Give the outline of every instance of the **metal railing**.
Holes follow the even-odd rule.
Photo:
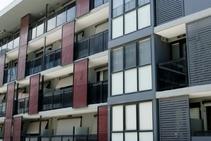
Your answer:
[[[54,135],[50,136],[24,136],[22,137],[22,141],[97,141],[97,135]]]
[[[56,90],[52,89],[54,90],[44,90],[43,93],[41,100],[41,110],[43,111],[55,109],[70,107],[72,107],[73,99],[72,87],[67,87],[69,88],[65,88]]]
[[[82,40],[77,42],[76,44],[75,53],[75,59],[79,59],[85,57],[101,52],[102,52],[108,49],[108,32],[106,29],[106,31],[96,34],[86,39],[82,39]]]
[[[58,50],[55,50],[49,53],[29,61],[27,61],[26,66],[26,74],[27,76],[33,74],[37,73],[41,71],[55,67],[59,65],[60,65],[61,55],[61,49],[56,49]]]
[[[52,16],[46,19],[45,19],[41,22],[36,23],[34,27],[30,29],[30,35],[29,39],[31,40],[36,38],[45,33],[51,30],[56,28],[57,27],[66,23],[66,22],[70,22],[74,20],[75,18],[76,13],[76,9],[75,6],[70,6],[72,7],[67,8],[69,9],[65,8],[61,11],[63,12],[60,11],[56,13]]]
[[[158,79],[159,77],[158,86],[158,90],[166,90],[179,88],[184,87],[188,85],[188,80],[187,67],[187,63],[185,58],[181,58],[181,59],[169,61],[170,62],[160,63],[158,66]]]
[[[19,43],[20,37],[18,37],[2,45],[0,45],[0,53],[5,53],[15,48],[19,47]]]
[[[91,9],[93,9],[108,2],[108,0],[91,0]]]
[[[103,81],[101,82],[89,84],[88,91],[88,104],[92,104],[103,103],[107,102],[108,94],[108,81]]]
[[[15,109],[15,114],[27,113],[28,112],[29,102],[29,97],[25,97],[27,98],[23,98],[16,100],[15,101],[16,108]]]

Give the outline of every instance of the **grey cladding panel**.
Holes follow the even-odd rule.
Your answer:
[[[183,97],[179,97],[160,99],[159,102],[159,113],[160,141],[190,141],[190,131],[189,112],[189,98],[186,96],[181,96]]]
[[[207,84],[211,83],[211,17],[209,17],[195,22],[187,24],[187,40],[188,58],[189,78],[190,85],[192,86],[196,85]]]
[[[184,15],[184,0],[156,0],[156,4],[157,4],[156,8],[157,18],[157,25],[167,22],[180,17]]]

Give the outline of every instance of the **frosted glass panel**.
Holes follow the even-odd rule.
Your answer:
[[[113,133],[112,136],[112,141],[123,141],[123,133]]]
[[[125,141],[137,141],[137,133],[125,133]],[[142,141],[141,139],[140,141]]]
[[[135,69],[137,68],[125,71],[125,93],[127,93],[136,92],[137,90],[137,69]]]
[[[125,116],[126,120],[125,119],[126,123],[126,130],[136,130],[136,121],[137,123],[136,114],[136,105],[128,105],[128,107],[127,105],[125,109],[126,117]]]
[[[137,24],[136,17],[136,10],[135,10],[131,12],[130,12],[125,15],[125,34],[135,31],[136,31],[136,22]]]
[[[112,38],[115,38],[123,35],[123,16],[121,16],[112,20]]]
[[[112,74],[112,95],[118,95],[123,94],[123,72],[118,72],[120,73],[116,73]]]
[[[143,133],[139,133],[139,141],[153,141],[153,133],[151,132],[141,132]]]
[[[139,69],[139,90],[141,91],[148,90],[152,89],[152,78],[151,65],[147,66],[141,67]]]
[[[141,29],[151,25],[151,19],[150,8],[150,4],[145,6],[144,6],[138,9],[138,28]]]
[[[146,102],[144,103],[140,103],[139,106],[139,122],[140,130],[152,130],[153,128],[153,124],[152,109],[152,102]]]
[[[123,131],[123,106],[114,106],[112,109],[112,131]]]

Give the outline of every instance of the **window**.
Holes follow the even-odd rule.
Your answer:
[[[126,130],[136,130],[137,129],[136,125],[137,127],[137,121],[136,116],[137,118],[136,113],[136,105],[128,105],[125,107],[125,111],[126,117],[125,115],[126,123]]]
[[[116,38],[122,36],[123,34],[123,16],[121,16],[112,20],[112,38]]]
[[[139,140],[142,141],[153,141],[153,133],[151,132],[141,132],[143,133],[139,133]]]
[[[19,46],[19,42],[20,38],[18,36],[14,41],[14,48],[15,48]]]
[[[149,102],[133,103],[135,104],[113,106],[112,109],[112,117],[111,121],[112,125],[112,137],[111,135],[112,141],[153,141],[153,130],[152,103],[150,100]],[[141,126],[138,128],[136,127]]]
[[[136,26],[137,28],[136,22],[137,24],[136,19],[136,10],[133,11],[126,14],[125,15],[125,34],[127,34],[131,32],[136,31]]]
[[[134,69],[126,70],[125,73],[125,93],[127,93],[136,92],[137,90],[137,69],[136,68]]]
[[[118,95],[123,94],[123,72],[118,72],[120,73],[116,73],[112,74],[112,95]]]
[[[111,78],[112,84],[112,91],[111,95],[116,95],[132,93],[139,91],[144,91],[153,89],[152,88],[152,81],[151,50],[151,42],[150,38],[142,40],[141,40],[137,42],[133,42],[125,45],[122,46],[124,47],[120,47],[111,51],[111,60],[112,80]]]
[[[35,36],[39,36],[43,34],[44,32],[44,23],[43,23],[38,26],[37,27],[37,35]]]
[[[139,66],[141,66],[146,65],[151,63],[151,46],[150,39],[145,39],[147,40],[140,41],[139,44]]]
[[[112,131],[122,131],[123,129],[123,106],[114,106],[112,109]]]
[[[126,45],[125,50],[125,67],[126,69],[134,67],[136,67],[136,43],[133,43]]]
[[[36,27],[32,29],[32,39],[36,38],[36,34],[37,28]]]
[[[150,2],[150,0],[138,0],[138,2],[139,6],[144,5]]]
[[[76,9],[75,6],[73,7],[68,10],[67,11],[67,21],[73,21],[75,18],[76,13]]]
[[[56,17],[52,17],[54,18],[49,19],[47,23],[47,31],[51,31],[50,30],[55,28],[56,26]]]
[[[151,19],[150,8],[150,4],[147,5],[142,7],[141,6],[138,10],[138,29],[142,29],[151,25]]]
[[[113,0],[112,15],[112,39],[122,36],[122,35],[131,33],[140,29],[142,29],[151,25],[151,21],[150,0],[141,0],[135,1],[137,0]]]
[[[137,141],[137,133],[135,132],[129,132],[125,133],[125,141]],[[148,141],[147,139],[146,141]],[[141,139],[141,141],[142,141],[142,140]]]
[[[144,103],[140,103],[139,106],[139,126],[140,130],[152,130],[153,128],[153,123],[152,116],[153,118],[152,113],[152,102],[146,102]]]
[[[123,0],[113,0],[113,9],[112,7],[113,11],[113,17],[115,17],[121,15],[123,12]]]
[[[113,133],[112,136],[112,141],[123,141],[123,133]]]
[[[113,72],[115,72],[119,71],[123,69],[123,48],[117,48],[119,49],[114,49],[112,52],[112,68]]]
[[[57,26],[64,24],[66,21],[66,11],[63,12],[57,16]]]
[[[125,11],[128,11],[135,8],[136,6],[136,0],[125,0]]]
[[[152,89],[152,78],[151,65],[147,65],[149,66],[140,67],[139,70],[139,90],[142,91],[148,90]]]

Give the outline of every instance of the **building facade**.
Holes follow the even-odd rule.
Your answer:
[[[89,0],[16,0],[0,12],[0,139],[6,141],[211,141],[211,136],[211,42],[211,2],[206,0]]]

